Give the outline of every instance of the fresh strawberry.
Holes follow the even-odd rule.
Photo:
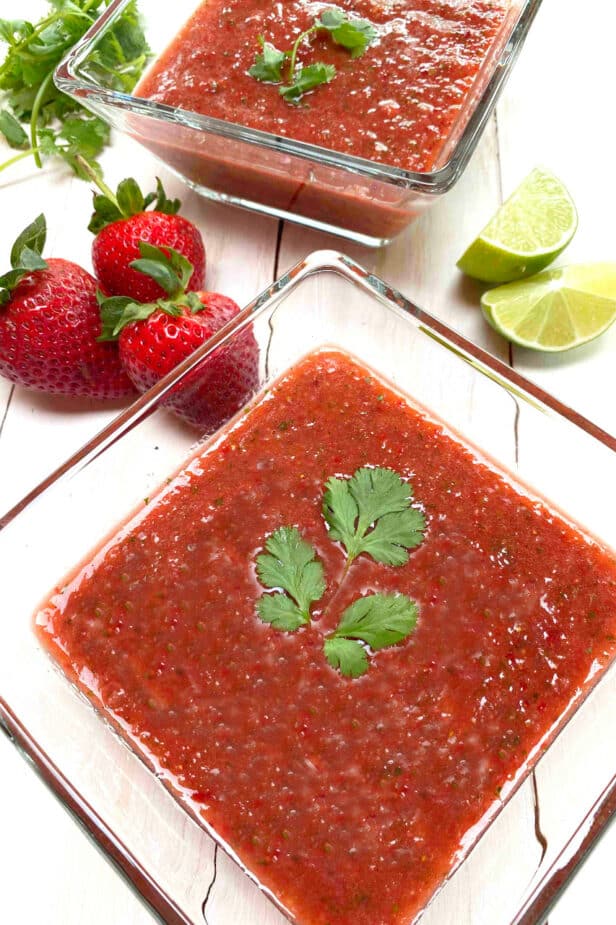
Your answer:
[[[134,389],[121,364],[117,346],[96,341],[101,331],[96,280],[77,264],[61,259],[43,260],[41,256],[46,237],[46,218],[41,214],[18,238],[11,251],[11,270],[0,278],[0,375],[26,387],[46,392],[74,396],[87,396],[101,399],[114,398],[133,393]]]
[[[144,197],[135,179],[127,179],[119,183],[116,195],[93,173],[92,177],[103,192],[94,195],[94,211],[88,228],[96,235],[93,243],[92,256],[94,270],[104,290],[111,295],[127,296],[137,301],[148,302],[165,297],[165,293],[155,280],[131,268],[131,263],[140,257],[139,242],[144,241],[159,247],[168,247],[178,251],[193,265],[193,273],[187,285],[188,290],[202,290],[205,283],[205,250],[200,232],[191,222],[177,214],[181,204],[179,200],[168,200],[160,180],[157,180],[157,191]]]
[[[161,249],[142,241],[140,248],[142,258],[131,263],[134,270],[157,280],[167,294],[167,298],[144,304],[124,297],[106,298],[100,294],[103,339],[118,339],[121,360],[131,380],[139,391],[147,390],[211,337],[241,311],[237,304],[223,295],[206,292],[187,292],[187,283],[193,272],[193,267],[179,252],[169,248]],[[259,352],[252,328],[248,326],[228,344],[219,348],[175,390],[165,399],[165,403],[183,419],[209,434],[224,423],[249,400],[259,383],[258,368]]]

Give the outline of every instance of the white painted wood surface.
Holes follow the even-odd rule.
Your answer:
[[[616,9],[604,0],[587,0],[582,9],[574,0],[545,0],[535,27],[475,158],[457,188],[386,250],[371,252],[286,224],[279,238],[278,222],[206,203],[181,188],[144,151],[120,138],[104,158],[107,179],[115,182],[130,172],[146,185],[160,172],[172,192],[183,196],[186,215],[196,221],[205,236],[208,253],[208,286],[244,302],[307,252],[326,246],[343,248],[429,310],[507,361],[612,433],[616,433],[615,375],[616,328],[597,342],[564,357],[548,358],[510,349],[483,323],[477,308],[479,289],[456,273],[455,260],[501,200],[535,164],[543,164],[557,171],[570,187],[580,211],[580,229],[566,260],[613,259],[615,244],[616,184],[611,177],[612,143],[611,106],[613,39],[616,29]],[[68,925],[79,923],[146,925],[153,919],[58,805],[4,737],[0,736],[0,921]],[[117,409],[86,402],[53,401],[0,382],[0,513],[7,509],[113,416]],[[43,208],[51,225],[47,253],[89,263],[90,237],[86,229],[90,198],[87,186],[68,177],[61,168],[37,172],[25,164],[0,176],[0,253],[6,256],[16,232]],[[583,814],[616,767],[613,701],[597,706],[592,724],[610,731],[601,747],[589,743],[583,732],[572,737],[540,766],[537,776],[542,827],[551,851],[575,818]],[[551,925],[606,924],[615,921],[610,885],[616,841],[616,830],[609,835],[550,918]],[[208,925],[237,925],[238,882],[229,862],[218,852],[218,875],[208,903]],[[532,830],[532,795],[528,786],[515,800],[520,825],[528,832],[528,855],[538,854]],[[282,919],[256,894],[249,899],[249,920],[256,925],[278,925]],[[473,905],[451,908],[440,908],[438,922],[474,925]],[[25,16],[38,4],[2,0],[2,15]],[[613,486],[606,486],[605,499],[615,507]]]

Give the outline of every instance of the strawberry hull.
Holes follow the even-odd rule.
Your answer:
[[[139,302],[149,302],[165,297],[166,292],[153,280],[129,265],[140,257],[139,242],[145,242],[160,247],[173,248],[183,255],[193,266],[194,270],[187,287],[191,292],[204,289],[206,261],[205,249],[200,233],[192,223],[178,215],[169,215],[157,211],[141,213],[109,224],[100,231],[93,242],[92,259],[96,275],[107,294],[127,296]]]

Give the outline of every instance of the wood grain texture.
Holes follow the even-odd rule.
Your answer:
[[[501,201],[533,166],[544,164],[555,170],[569,186],[580,209],[580,232],[561,261],[611,259],[615,248],[611,218],[616,204],[616,186],[610,176],[612,130],[606,115],[616,12],[605,0],[587,0],[583,10],[572,0],[546,0],[485,137],[460,185],[387,249],[372,252],[324,235],[208,203],[190,193],[147,154],[125,139],[118,139],[105,157],[107,179],[113,183],[129,172],[148,185],[159,172],[172,195],[182,194],[186,214],[202,228],[208,251],[208,286],[243,302],[270,283],[277,268],[282,271],[312,250],[328,247],[344,250],[399,288],[404,294],[518,369],[610,431],[616,433],[616,404],[613,400],[616,331],[568,356],[547,358],[510,348],[482,322],[477,306],[480,288],[457,274],[454,261]],[[0,734],[0,773],[2,817],[0,914],[3,921],[74,925],[87,922],[145,925],[153,919],[52,798],[4,737]],[[0,383],[0,512],[9,507],[115,415],[118,406],[100,407],[88,402],[55,401]],[[592,802],[616,765],[613,691],[570,728],[538,770],[539,821],[551,857],[562,838]],[[524,850],[528,877],[540,859],[532,786],[525,786],[462,871],[436,901],[425,925],[501,925],[515,906],[516,892],[526,885],[513,877],[507,897],[492,890],[491,867],[498,852]],[[89,188],[55,167],[38,173],[25,163],[0,178],[0,254],[6,255],[14,234],[44,207],[51,225],[47,254],[70,257],[89,266],[90,236],[85,232],[90,200]],[[213,848],[210,868],[191,873],[207,898],[207,925],[281,925],[283,919],[221,851],[217,852],[215,873]],[[616,834],[610,834],[550,919],[551,925],[609,925],[614,919],[609,885]],[[488,424],[502,431],[503,452],[516,452],[513,415]],[[517,451],[528,455],[538,452],[531,435],[521,431]],[[459,397],[473,414],[473,393],[462,390]],[[30,6],[24,2],[9,15],[30,15]]]

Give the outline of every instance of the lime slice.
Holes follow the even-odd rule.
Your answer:
[[[482,309],[488,322],[509,341],[534,350],[556,352],[567,350],[585,343],[599,336],[616,320],[616,263],[598,263],[559,268],[545,271],[528,280],[510,283],[485,292],[481,301]]]
[[[457,263],[458,268],[471,277],[490,283],[504,283],[533,275],[548,266],[570,242],[577,228],[577,214],[575,206],[566,188],[554,175],[544,169],[534,169],[501,207]]]

